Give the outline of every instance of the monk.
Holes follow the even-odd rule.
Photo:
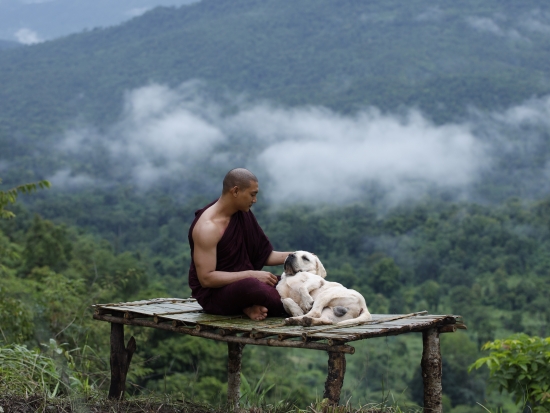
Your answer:
[[[196,212],[194,220],[190,227],[188,237],[191,250],[191,263],[189,273],[189,284],[192,294],[207,313],[223,315],[245,314],[252,320],[262,320],[269,316],[287,316],[275,286],[279,280],[274,274],[262,270],[263,266],[282,265],[290,252],[281,252],[273,251],[273,247],[256,220],[250,208],[256,203],[259,190],[258,180],[248,169],[238,168],[228,172],[223,181],[223,188],[220,198]]]

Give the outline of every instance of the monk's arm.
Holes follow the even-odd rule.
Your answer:
[[[291,252],[284,252],[272,251],[268,258],[267,259],[265,264],[264,265],[270,266],[281,265],[283,264],[285,260]]]
[[[246,278],[256,278],[266,284],[273,286],[277,283],[277,278],[272,274],[266,271],[255,271],[251,270],[235,272],[216,271],[216,263],[217,259],[216,252],[216,248],[219,241],[218,229],[212,223],[207,223],[198,227],[196,226],[193,232],[194,250],[193,258],[197,273],[198,279],[202,287],[207,288],[218,288]]]

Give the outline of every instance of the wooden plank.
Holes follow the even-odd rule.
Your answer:
[[[324,337],[328,339],[333,338],[339,338],[344,340],[347,342],[371,338],[393,335],[397,335],[412,332],[420,332],[432,327],[438,327],[446,324],[438,323],[433,323],[430,325],[406,325],[399,328],[385,328],[368,330],[361,333],[349,334],[347,332],[337,333],[339,334],[324,332],[319,334],[318,337]],[[309,334],[308,337],[316,338],[316,334]]]
[[[108,307],[131,306],[136,306],[149,305],[161,303],[168,303],[172,302],[173,303],[177,302],[181,303],[186,302],[192,303],[196,303],[196,300],[191,298],[190,299],[172,298],[156,298],[158,299],[141,300],[130,302],[113,303],[101,304],[96,304],[92,307]]]
[[[341,327],[337,326],[318,326],[314,327],[286,326],[283,318],[269,318],[261,322],[250,320],[243,315],[229,316],[221,316],[203,313],[201,307],[193,300],[182,300],[174,303],[174,299],[159,299],[128,303],[119,303],[111,309],[128,311],[127,318],[138,318],[142,316],[154,317],[154,322],[161,323],[167,321],[173,322],[177,326],[183,324],[190,327],[195,326],[197,330],[219,329],[232,334],[248,332],[252,338],[263,338],[275,336],[280,340],[287,340],[291,338],[298,338],[316,340],[326,339],[330,340],[351,341],[382,336],[401,334],[409,332],[421,331],[434,325],[440,327],[450,324],[456,323],[458,328],[466,328],[461,322],[462,316],[436,315],[426,315],[421,312],[408,314],[373,314],[371,321],[361,325]],[[106,311],[108,307],[102,306],[101,312]]]
[[[408,322],[401,320],[378,324],[363,325],[354,327],[350,327],[338,329],[329,329],[314,327],[309,327],[305,328],[298,326],[288,326],[267,330],[260,328],[254,330],[258,332],[271,332],[281,334],[285,334],[293,335],[307,333],[307,336],[316,337],[320,335],[325,335],[328,337],[356,335],[371,334],[377,331],[388,330],[417,329],[424,329],[439,323],[446,324],[455,322],[452,318],[446,316],[442,319],[438,319],[426,320],[422,322]]]
[[[429,326],[434,323],[442,321],[442,319],[433,318],[435,319],[418,322],[407,322],[403,320],[377,324],[368,324],[352,327],[339,328],[327,327],[312,327],[290,326],[279,325],[275,318],[272,326],[266,326],[258,325],[258,323],[248,320],[244,322],[236,322],[240,326],[251,326],[255,331],[262,332],[269,332],[269,330],[276,332],[289,331],[298,331],[316,333],[327,331],[328,332],[343,330],[347,332],[351,331],[359,333],[374,328],[400,328],[403,326]],[[221,327],[225,324],[223,320],[217,320],[218,325]],[[445,319],[447,323],[455,322],[451,319]],[[217,323],[212,323],[210,324],[214,325]]]
[[[325,351],[341,352],[348,354],[353,354],[356,350],[348,345],[343,345],[331,346],[325,343],[309,342],[293,340],[282,341],[275,339],[262,339],[256,340],[249,337],[230,335],[223,335],[210,331],[201,331],[194,328],[182,327],[175,327],[170,323],[162,323],[156,324],[154,321],[145,319],[126,319],[122,317],[115,317],[108,315],[93,314],[93,318],[98,320],[129,325],[134,325],[161,329],[178,333],[207,338],[219,341],[230,342],[235,342],[245,344],[259,345],[275,347],[302,348]]]
[[[243,315],[221,316],[204,313],[201,306],[193,299],[178,299],[163,298],[134,302],[95,305],[94,319],[111,322],[111,386],[108,397],[123,398],[127,372],[135,347],[135,339],[131,338],[125,348],[123,324],[156,328],[183,334],[227,342],[229,358],[228,373],[228,403],[234,409],[238,406],[242,349],[245,344],[320,350],[329,352],[329,372],[325,386],[325,396],[331,404],[338,404],[345,371],[345,354],[353,354],[355,349],[345,343],[357,340],[422,331],[423,339],[422,373],[424,385],[424,412],[442,412],[441,355],[439,345],[439,333],[452,332],[465,327],[462,316],[448,315],[433,315],[416,313],[406,314],[372,314],[372,321],[350,326],[318,326],[314,327],[286,326],[283,318],[269,318],[260,322],[250,320]]]
[[[189,304],[179,304],[175,303],[173,304],[169,303],[167,304],[136,305],[103,306],[98,308],[96,305],[96,310],[100,310],[103,312],[110,310],[115,311],[127,311],[138,314],[149,315],[156,313],[161,313],[177,311],[181,310],[196,311],[202,311],[202,307],[197,305]]]
[[[399,319],[411,318],[412,317],[427,313],[427,311],[423,311],[419,312],[401,315],[394,315],[379,319],[375,320],[371,319],[370,321],[359,322],[354,324],[328,326],[322,327],[316,330],[317,332],[321,331],[351,328],[362,325],[367,325],[378,324],[384,322],[388,322]]]

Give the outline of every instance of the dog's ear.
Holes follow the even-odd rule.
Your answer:
[[[326,278],[327,273],[323,265],[317,256],[315,256],[316,260],[316,271],[317,275],[321,276],[322,278]]]

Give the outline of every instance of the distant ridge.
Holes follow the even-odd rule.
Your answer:
[[[499,108],[550,92],[550,53],[550,37],[539,29],[550,25],[543,17],[548,16],[549,4],[540,0],[530,0],[519,3],[488,1],[441,2],[436,6],[429,0],[400,1],[394,0],[297,0],[290,2],[275,0],[205,0],[177,8],[160,7],[119,26],[93,30],[0,54],[0,77],[6,87],[0,88],[0,143],[7,143],[16,133],[22,142],[42,141],[63,128],[65,123],[78,117],[103,126],[119,116],[123,92],[153,82],[176,85],[191,79],[201,79],[216,89],[243,92],[255,99],[267,99],[287,105],[324,105],[342,113],[372,105],[388,111],[402,107],[418,107],[439,123],[460,118],[469,107]],[[13,144],[11,155],[25,152],[28,144],[19,149]],[[539,30],[527,25],[537,21]]]
[[[0,50],[12,49],[23,46],[19,43],[14,41],[5,40],[1,40],[0,38]]]

